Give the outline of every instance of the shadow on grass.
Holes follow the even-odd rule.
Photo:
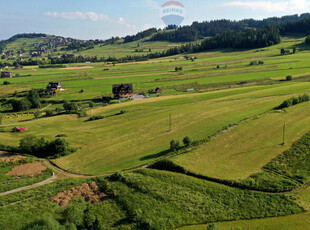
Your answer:
[[[167,150],[165,150],[158,153],[146,156],[143,157],[138,160],[142,161],[150,160],[154,159],[168,155],[170,152],[171,154],[171,150],[169,149]]]

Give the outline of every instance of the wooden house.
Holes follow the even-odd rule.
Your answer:
[[[58,92],[66,90],[61,83],[50,82],[47,87],[47,91],[54,93],[58,93]]]
[[[134,93],[133,92],[133,88],[132,84],[114,84],[113,86],[113,90],[114,98],[118,99],[121,98],[130,98],[132,97]]]
[[[1,72],[1,78],[12,78],[12,73],[10,72]]]

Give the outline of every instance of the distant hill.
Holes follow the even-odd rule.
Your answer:
[[[127,36],[123,38],[115,37],[105,40],[82,40],[38,33],[24,34],[18,34],[7,40],[0,41],[0,49],[1,53],[0,66],[7,66],[19,64],[26,65],[36,65],[91,62],[121,62],[142,61],[150,59],[174,55],[182,53],[189,53],[205,51],[222,48],[261,48],[280,43],[280,35],[287,33],[303,33],[308,36],[310,29],[310,13],[304,13],[306,14],[286,16],[280,18],[274,17],[261,20],[247,19],[239,21],[221,20],[198,22],[193,22],[193,25],[176,28],[172,26],[164,30],[159,30],[154,27],[131,36]]]

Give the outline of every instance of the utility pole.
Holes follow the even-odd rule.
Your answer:
[[[285,143],[285,137],[286,127],[286,123],[284,123],[283,128],[283,146]]]

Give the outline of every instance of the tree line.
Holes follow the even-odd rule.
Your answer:
[[[193,22],[192,25],[180,27],[172,31],[166,31],[156,34],[149,40],[154,41],[161,41],[180,42],[184,42],[195,41],[204,37],[216,36],[216,35],[224,33],[228,31],[243,31],[249,28],[260,28],[271,25],[276,25],[285,24],[285,26],[280,28],[281,32],[307,32],[310,30],[303,30],[308,22],[304,19],[310,19],[310,13],[304,13],[306,14],[285,16],[278,18],[279,17],[274,17],[261,20],[247,19],[239,21],[223,20],[217,20],[200,22]]]
[[[151,28],[149,29],[148,29],[144,31],[140,32],[135,35],[129,36],[131,35],[126,36],[124,39],[124,43],[127,43],[139,40],[152,35],[153,34],[158,32],[159,31],[155,28]]]

